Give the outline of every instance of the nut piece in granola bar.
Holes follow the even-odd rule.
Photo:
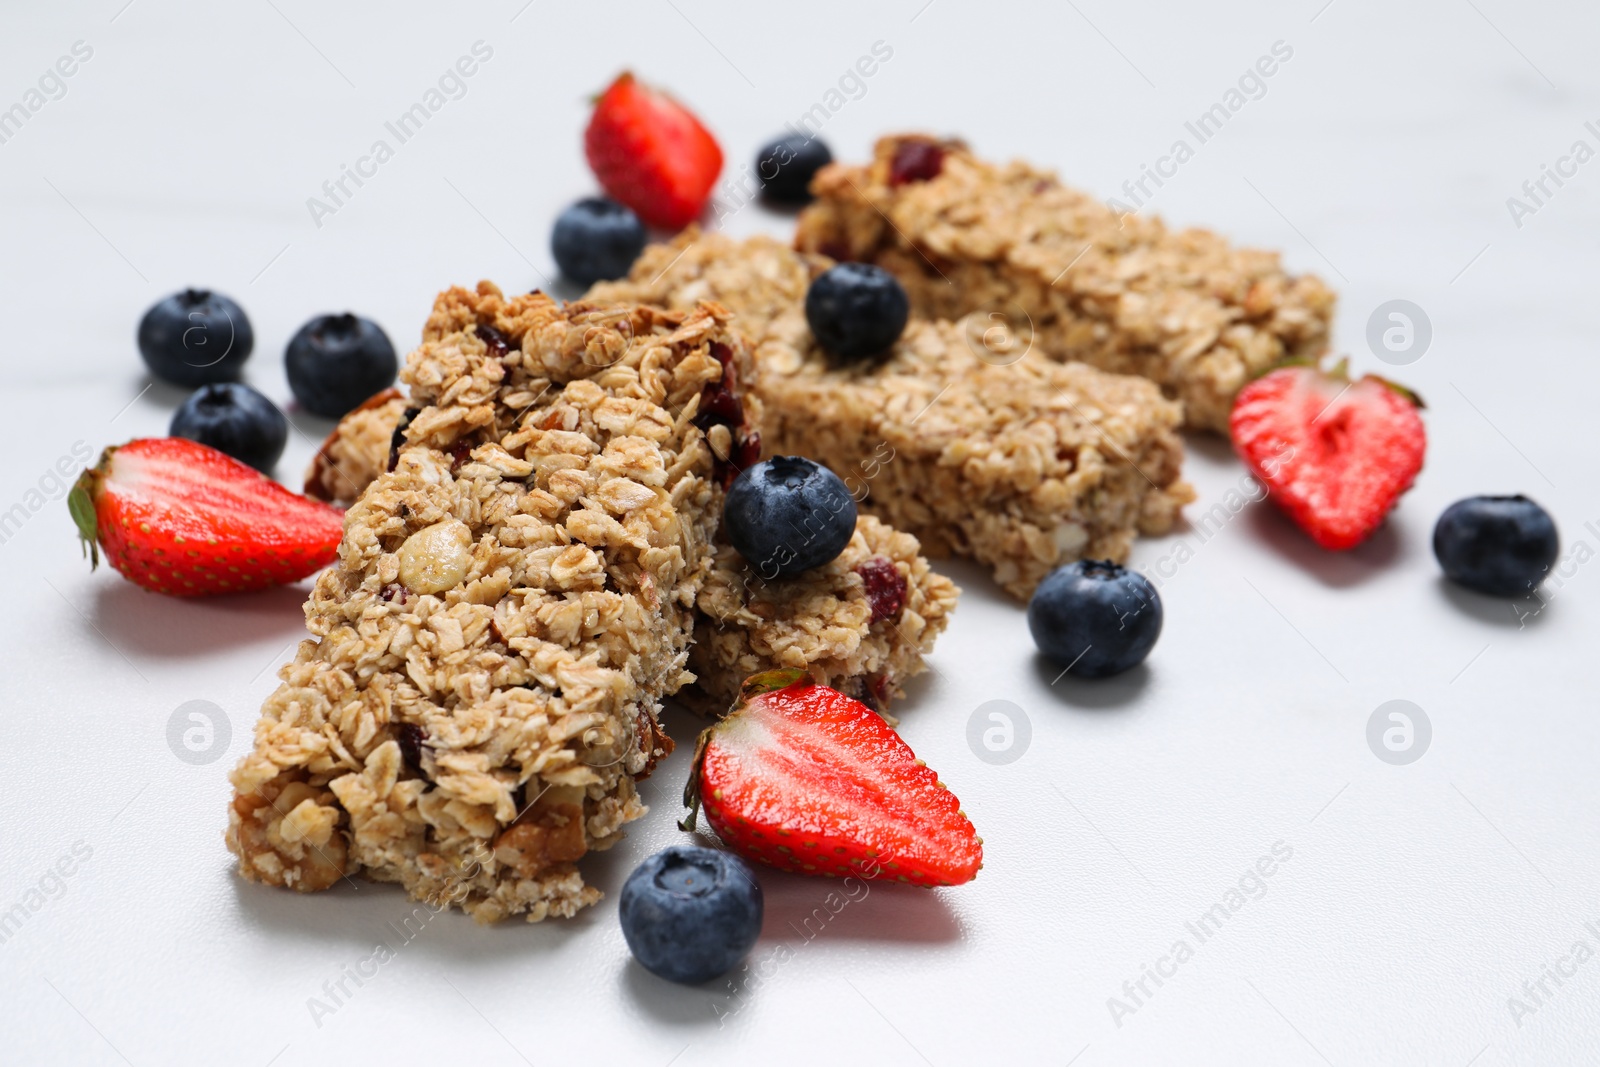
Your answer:
[[[806,324],[803,303],[808,284],[832,262],[759,236],[745,241],[689,231],[674,242],[648,248],[626,280],[594,286],[589,299],[648,303],[681,310],[704,298],[720,302],[756,344],[757,392],[764,402],[763,445],[769,454],[802,454],[830,466],[877,517],[917,537],[930,555],[958,554],[982,562],[1010,594],[1025,601],[1037,583],[1057,565],[1082,557],[1124,561],[1135,533],[1166,534],[1193,491],[1181,478],[1180,409],[1145,378],[1104,372],[1082,363],[1060,364],[1023,351],[998,359],[956,322],[913,320],[887,356],[867,364],[838,365],[822,352]]]
[[[1214,233],[1197,229],[1171,231],[1157,218],[1115,211],[1093,197],[1062,185],[1055,174],[1020,162],[998,165],[978,160],[961,143],[914,135],[881,138],[870,165],[824,167],[812,184],[816,199],[799,217],[796,247],[837,259],[875,263],[896,273],[907,290],[915,312],[929,318],[995,320],[1055,360],[1082,360],[1103,369],[1146,376],[1183,404],[1187,425],[1226,433],[1233,397],[1247,381],[1286,360],[1318,356],[1327,346],[1335,296],[1316,276],[1285,274],[1276,253],[1235,247]]]
[[[726,312],[710,306],[683,313],[556,304],[539,294],[509,299],[486,283],[443,293],[402,375],[416,409],[392,469],[377,476],[347,512],[339,563],[319,578],[305,612],[310,633],[264,706],[251,751],[236,767],[227,841],[247,879],[310,892],[357,875],[401,884],[414,899],[459,907],[481,921],[568,915],[600,898],[575,866],[581,856],[616,842],[622,825],[645,812],[634,786],[671,747],[656,719],[660,700],[685,684],[694,605],[712,564],[711,542],[725,475],[697,417],[701,404],[750,360],[745,340],[728,329]],[[721,423],[737,446],[750,427]]]

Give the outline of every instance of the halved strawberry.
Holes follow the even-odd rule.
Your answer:
[[[1372,375],[1350,381],[1343,361],[1329,373],[1312,366],[1282,367],[1246,385],[1237,396],[1229,422],[1235,449],[1269,490],[1269,497],[1324,549],[1349,549],[1367,538],[1412,483],[1422,466],[1426,444],[1425,428],[1418,414],[1421,399],[1403,387]]]
[[[776,868],[814,875],[893,880],[923,886],[957,885],[971,880],[981,865],[981,843],[957,799],[880,716],[856,700],[814,682],[803,670],[782,668],[748,677],[730,715],[702,733],[684,802],[692,809],[682,828],[693,829],[696,809],[702,809],[720,838],[740,855]]]
[[[341,537],[343,514],[338,509],[297,495],[248,466],[210,447],[182,438],[148,438],[106,448],[95,467],[85,470],[67,498],[86,551],[96,567],[102,547],[110,564],[124,576],[147,589],[180,597],[244,591],[297,581],[333,561]]]
[[[638,82],[630,73],[623,72],[599,98],[585,134],[586,155],[591,168],[609,196],[634,210],[646,224],[664,229],[679,230],[699,216],[722,169],[723,154],[715,139],[692,113],[671,98]]]

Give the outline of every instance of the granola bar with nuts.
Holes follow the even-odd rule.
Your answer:
[[[1315,275],[1288,275],[1273,252],[1239,248],[1205,229],[1170,230],[1157,218],[1117,212],[1089,195],[1062,185],[1055,174],[1020,162],[998,165],[978,160],[963,144],[913,134],[881,138],[868,166],[829,165],[812,180],[816,201],[799,216],[796,246],[837,259],[875,262],[899,277],[917,314],[953,320],[976,314],[1030,337],[1034,347],[1057,360],[1081,360],[1106,370],[1145,376],[1183,404],[1187,425],[1225,433],[1234,395],[1246,382],[1286,360],[1317,356],[1328,344],[1335,295]]]
[[[1080,557],[1125,560],[1135,533],[1165,534],[1194,492],[1181,478],[1180,408],[1145,378],[1104,372],[1082,363],[1061,364],[983,335],[981,323],[913,320],[887,355],[875,360],[841,364],[822,351],[807,326],[803,306],[808,285],[831,261],[760,236],[743,241],[689,230],[672,243],[649,247],[625,280],[595,285],[590,300],[640,302],[681,309],[707,298],[726,306],[756,347],[756,393],[764,400],[763,446],[770,453],[804,455],[830,466],[879,518],[917,537],[930,555],[957,554],[982,562],[1006,591],[1023,600],[1052,568]]]
[[[764,579],[718,533],[710,572],[699,593],[689,665],[696,679],[678,698],[704,714],[726,712],[748,675],[776,667],[804,667],[821,683],[850,693],[887,715],[891,701],[903,695],[902,683],[926,669],[925,657],[947,625],[959,593],[954,583],[931,569],[916,538],[865,514],[858,517],[856,534],[838,558],[826,566],[791,577]],[[307,480],[308,493],[346,507],[371,483],[359,481],[363,470],[381,471],[393,437],[403,441],[405,400],[397,404],[373,405],[349,414],[332,435],[347,450],[338,465],[342,477],[322,478],[330,462],[318,457]],[[346,424],[360,424],[353,433]]]
[[[415,899],[459,907],[480,921],[569,915],[600,897],[582,878],[575,861],[617,841],[621,826],[645,812],[634,786],[671,747],[656,718],[660,700],[687,682],[694,604],[712,566],[711,542],[729,469],[710,446],[711,428],[721,426],[736,450],[750,428],[706,411],[706,398],[729,392],[750,364],[747,345],[714,305],[676,313],[637,307],[561,306],[537,294],[510,299],[485,283],[442,293],[402,374],[416,408],[390,470],[378,475],[348,510],[338,564],[320,576],[305,611],[310,632],[263,707],[252,750],[235,769],[227,841],[247,879],[300,890],[322,890],[353,876],[400,883]]]

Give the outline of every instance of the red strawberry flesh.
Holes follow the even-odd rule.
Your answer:
[[[981,843],[954,796],[881,717],[860,703],[803,676],[782,687],[750,696],[729,717],[710,730],[699,769],[699,796],[709,821],[726,843],[748,857],[776,868],[810,874],[897,880],[924,886],[961,884],[972,879],[982,861]],[[792,677],[796,672],[768,672],[769,676]]]
[[[607,195],[633,209],[647,225],[673,230],[681,229],[699,216],[721,171],[724,156],[715,139],[693,114],[669,97],[637,81],[631,74],[623,73],[600,97],[585,133],[586,157]]]
[[[1427,437],[1414,400],[1373,376],[1349,382],[1308,367],[1281,368],[1247,385],[1237,397],[1230,421],[1236,450],[1267,487],[1271,498],[1324,549],[1347,549],[1365,541],[1415,479],[1423,461]]]
[[[213,449],[184,439],[139,439],[105,451],[98,465],[83,476],[74,492],[83,494],[92,508],[95,536],[113,567],[135,583],[157,591],[184,596],[243,591],[296,581],[333,562],[342,531],[342,512],[294,493],[249,467]],[[73,505],[75,517],[85,505],[82,499]]]

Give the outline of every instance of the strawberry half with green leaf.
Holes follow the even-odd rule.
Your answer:
[[[1408,389],[1373,375],[1350,381],[1344,361],[1326,373],[1314,366],[1288,366],[1273,371],[1244,386],[1235,400],[1230,423],[1235,450],[1268,489],[1270,498],[1323,548],[1338,550],[1357,546],[1373,532],[1414,480],[1423,464],[1427,436],[1419,414],[1422,400]]]
[[[647,225],[678,231],[700,216],[723,166],[723,153],[715,139],[693,114],[665,94],[646,86],[625,71],[600,95],[585,134],[586,157],[606,194],[635,211]]]
[[[134,583],[154,591],[182,597],[253,590],[300,580],[335,560],[342,532],[343,512],[292,492],[252,468],[210,447],[182,438],[148,438],[106,448],[96,465],[82,473],[67,501],[87,553],[97,567],[102,548],[110,565]]]
[[[897,881],[924,886],[951,886],[972,880],[982,863],[981,843],[957,799],[880,716],[859,702],[813,681],[803,670],[782,668],[748,677],[731,714],[702,733],[684,800],[691,810],[681,828],[691,830],[699,808],[725,843],[743,857],[777,868],[807,874]]]

